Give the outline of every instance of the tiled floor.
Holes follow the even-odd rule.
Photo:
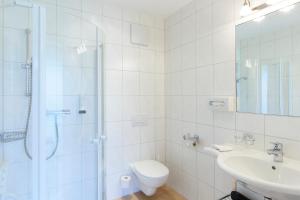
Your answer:
[[[186,200],[185,198],[172,189],[166,186],[159,189],[158,190],[154,196],[150,197],[145,196],[142,192],[139,192],[129,196],[124,197],[117,200]]]

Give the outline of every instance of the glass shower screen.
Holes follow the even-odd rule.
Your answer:
[[[101,58],[102,47],[100,41],[102,37],[96,25],[87,20],[81,14],[71,13],[66,10],[56,10],[62,20],[58,20],[55,31],[46,22],[46,10],[41,7],[29,4],[18,5],[15,1],[10,4],[0,5],[0,129],[1,149],[0,176],[5,178],[0,180],[0,199],[5,196],[12,200],[104,200],[103,181],[103,164],[104,154],[102,142],[98,139],[103,132],[102,121],[102,73]]]
[[[38,10],[34,10],[32,5],[17,6],[13,2],[0,5],[0,89],[0,120],[1,152],[0,177],[1,175],[0,186],[0,199],[30,199],[34,196],[33,191],[34,183],[33,172],[34,166],[32,158],[34,156],[31,142],[26,143],[26,139],[34,135],[33,131],[37,128],[33,126],[30,119],[37,113],[32,113],[32,83],[33,61],[32,57],[33,53],[33,39],[34,25],[34,20],[33,15],[38,14]]]
[[[48,157],[53,154],[53,150],[56,149],[53,157],[45,161],[47,175],[46,180],[46,191],[48,200],[102,200],[101,179],[102,152],[101,143],[97,143],[98,133],[102,133],[101,118],[101,104],[101,92],[98,91],[98,85],[101,85],[101,76],[97,76],[101,71],[101,48],[100,44],[101,36],[96,25],[83,17],[78,13],[70,13],[64,10],[58,10],[58,15],[63,20],[58,20],[57,31],[54,35],[53,30],[47,29],[46,40],[46,52],[45,56],[46,60],[46,85],[47,127],[45,132],[46,136],[45,153]]]

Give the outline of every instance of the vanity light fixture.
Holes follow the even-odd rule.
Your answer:
[[[252,6],[250,0],[243,0],[244,2],[244,3],[240,11],[240,16],[242,17],[246,17],[251,14],[257,11],[259,11],[274,5],[279,3],[283,1],[284,0],[266,0],[265,3],[263,3]],[[287,9],[282,8],[283,12],[287,12],[291,10],[291,8],[285,8]]]
[[[243,17],[250,15],[252,11],[251,6],[250,0],[244,0],[244,3],[240,11],[240,15]]]
[[[251,7],[251,3],[250,0],[244,0],[244,3],[240,11],[240,13],[241,17],[245,17],[251,14],[256,11],[262,10],[267,7],[270,6],[266,3],[265,3],[253,6],[254,7]]]

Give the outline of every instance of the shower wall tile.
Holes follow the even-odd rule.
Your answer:
[[[112,18],[107,17],[103,17],[103,27],[105,31],[105,37],[104,41],[107,43],[122,44],[122,21]]]
[[[3,39],[4,37],[3,44],[3,49],[5,49],[4,54],[4,59],[5,61],[16,62],[23,62],[26,58],[26,34],[23,33],[25,33],[24,30],[8,28],[6,28],[5,27],[3,35],[4,34]]]
[[[84,12],[89,13],[96,15],[101,15],[102,11],[102,6],[100,1],[96,0],[85,0],[83,1],[82,2],[82,8]]]
[[[112,5],[103,5],[103,16],[108,17],[113,19],[122,20],[123,14],[123,9],[120,7],[119,7]]]
[[[0,80],[0,96],[1,106],[0,108],[2,108],[1,111],[3,108],[3,97],[4,93],[3,89],[4,90],[3,86],[4,84],[2,80],[1,82]],[[3,66],[3,62],[0,58],[0,76],[3,81],[3,72],[4,71]],[[0,112],[0,116],[4,115],[3,114],[3,112]],[[1,119],[1,123],[0,121],[1,125],[2,125],[3,124]],[[3,47],[1,46],[0,46],[1,49]],[[3,126],[0,126],[0,128],[1,127]],[[2,117],[1,118],[2,120]]]
[[[76,10],[80,10],[82,7],[82,0],[61,0],[57,1],[57,2],[59,6],[68,8]]]
[[[4,127],[3,125],[4,130],[22,130],[26,121],[27,111],[28,102],[28,98],[23,96],[4,96],[4,106],[5,104],[3,111],[4,123]]]
[[[1,46],[0,51],[0,56],[1,66],[2,64],[4,49],[4,45],[3,47],[4,43],[3,38],[4,33],[3,29],[4,30],[1,24],[1,21],[0,24],[0,48]],[[0,15],[0,21],[1,19],[1,13]]]
[[[30,188],[30,173],[27,173],[30,171],[30,167],[29,163],[22,162],[20,163],[13,163],[8,165],[7,168],[7,177],[9,177],[7,180],[7,191],[9,191],[17,195],[18,195],[22,196],[27,194]]]
[[[53,35],[57,34],[57,10],[55,5],[48,3],[44,3],[43,5],[45,6],[46,12],[46,30],[47,34],[51,34]]]
[[[80,24],[81,18],[81,12],[79,11],[66,8],[59,7],[57,10],[57,17],[58,21],[57,25],[58,31],[58,35],[64,36],[70,38],[80,38],[81,34],[81,28]]]
[[[0,26],[2,30],[3,26],[3,21],[4,17],[3,19],[4,15],[3,17],[4,13],[4,8],[2,7],[0,9],[1,10],[0,17]],[[4,0],[0,1],[0,5],[1,7],[4,2],[2,1]]]
[[[4,9],[4,26],[7,27],[18,29],[25,29],[29,28],[29,24],[30,14],[29,9],[25,9],[21,7],[9,7]],[[18,15],[15,15],[15,13],[18,13]]]
[[[13,164],[14,163],[19,163],[24,162],[24,164],[27,160],[27,158],[24,151],[23,145],[23,141],[19,141],[15,144],[9,143],[4,145],[3,151],[4,155],[4,159],[9,163]]]
[[[106,47],[104,50],[104,65],[105,69],[111,69],[122,70],[123,68],[123,60],[122,62],[123,55],[122,46],[120,45],[110,44],[108,44],[104,47]]]
[[[3,68],[3,91],[4,89],[3,94],[6,95],[20,95],[20,96],[25,94],[26,88],[25,84],[24,84],[26,80],[25,69],[23,69],[21,64],[19,63],[5,62]]]
[[[2,112],[0,112],[0,130],[3,130],[4,122],[3,124],[4,119],[4,117],[3,119],[4,113]],[[0,93],[1,94],[0,97],[0,108],[3,112],[4,108],[3,105],[4,107],[4,105],[2,93]],[[2,155],[0,158],[3,158]],[[1,83],[0,86],[1,88]]]

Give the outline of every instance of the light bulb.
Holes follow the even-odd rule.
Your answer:
[[[249,5],[243,5],[243,6],[240,11],[240,15],[243,17],[250,15],[252,11]]]

